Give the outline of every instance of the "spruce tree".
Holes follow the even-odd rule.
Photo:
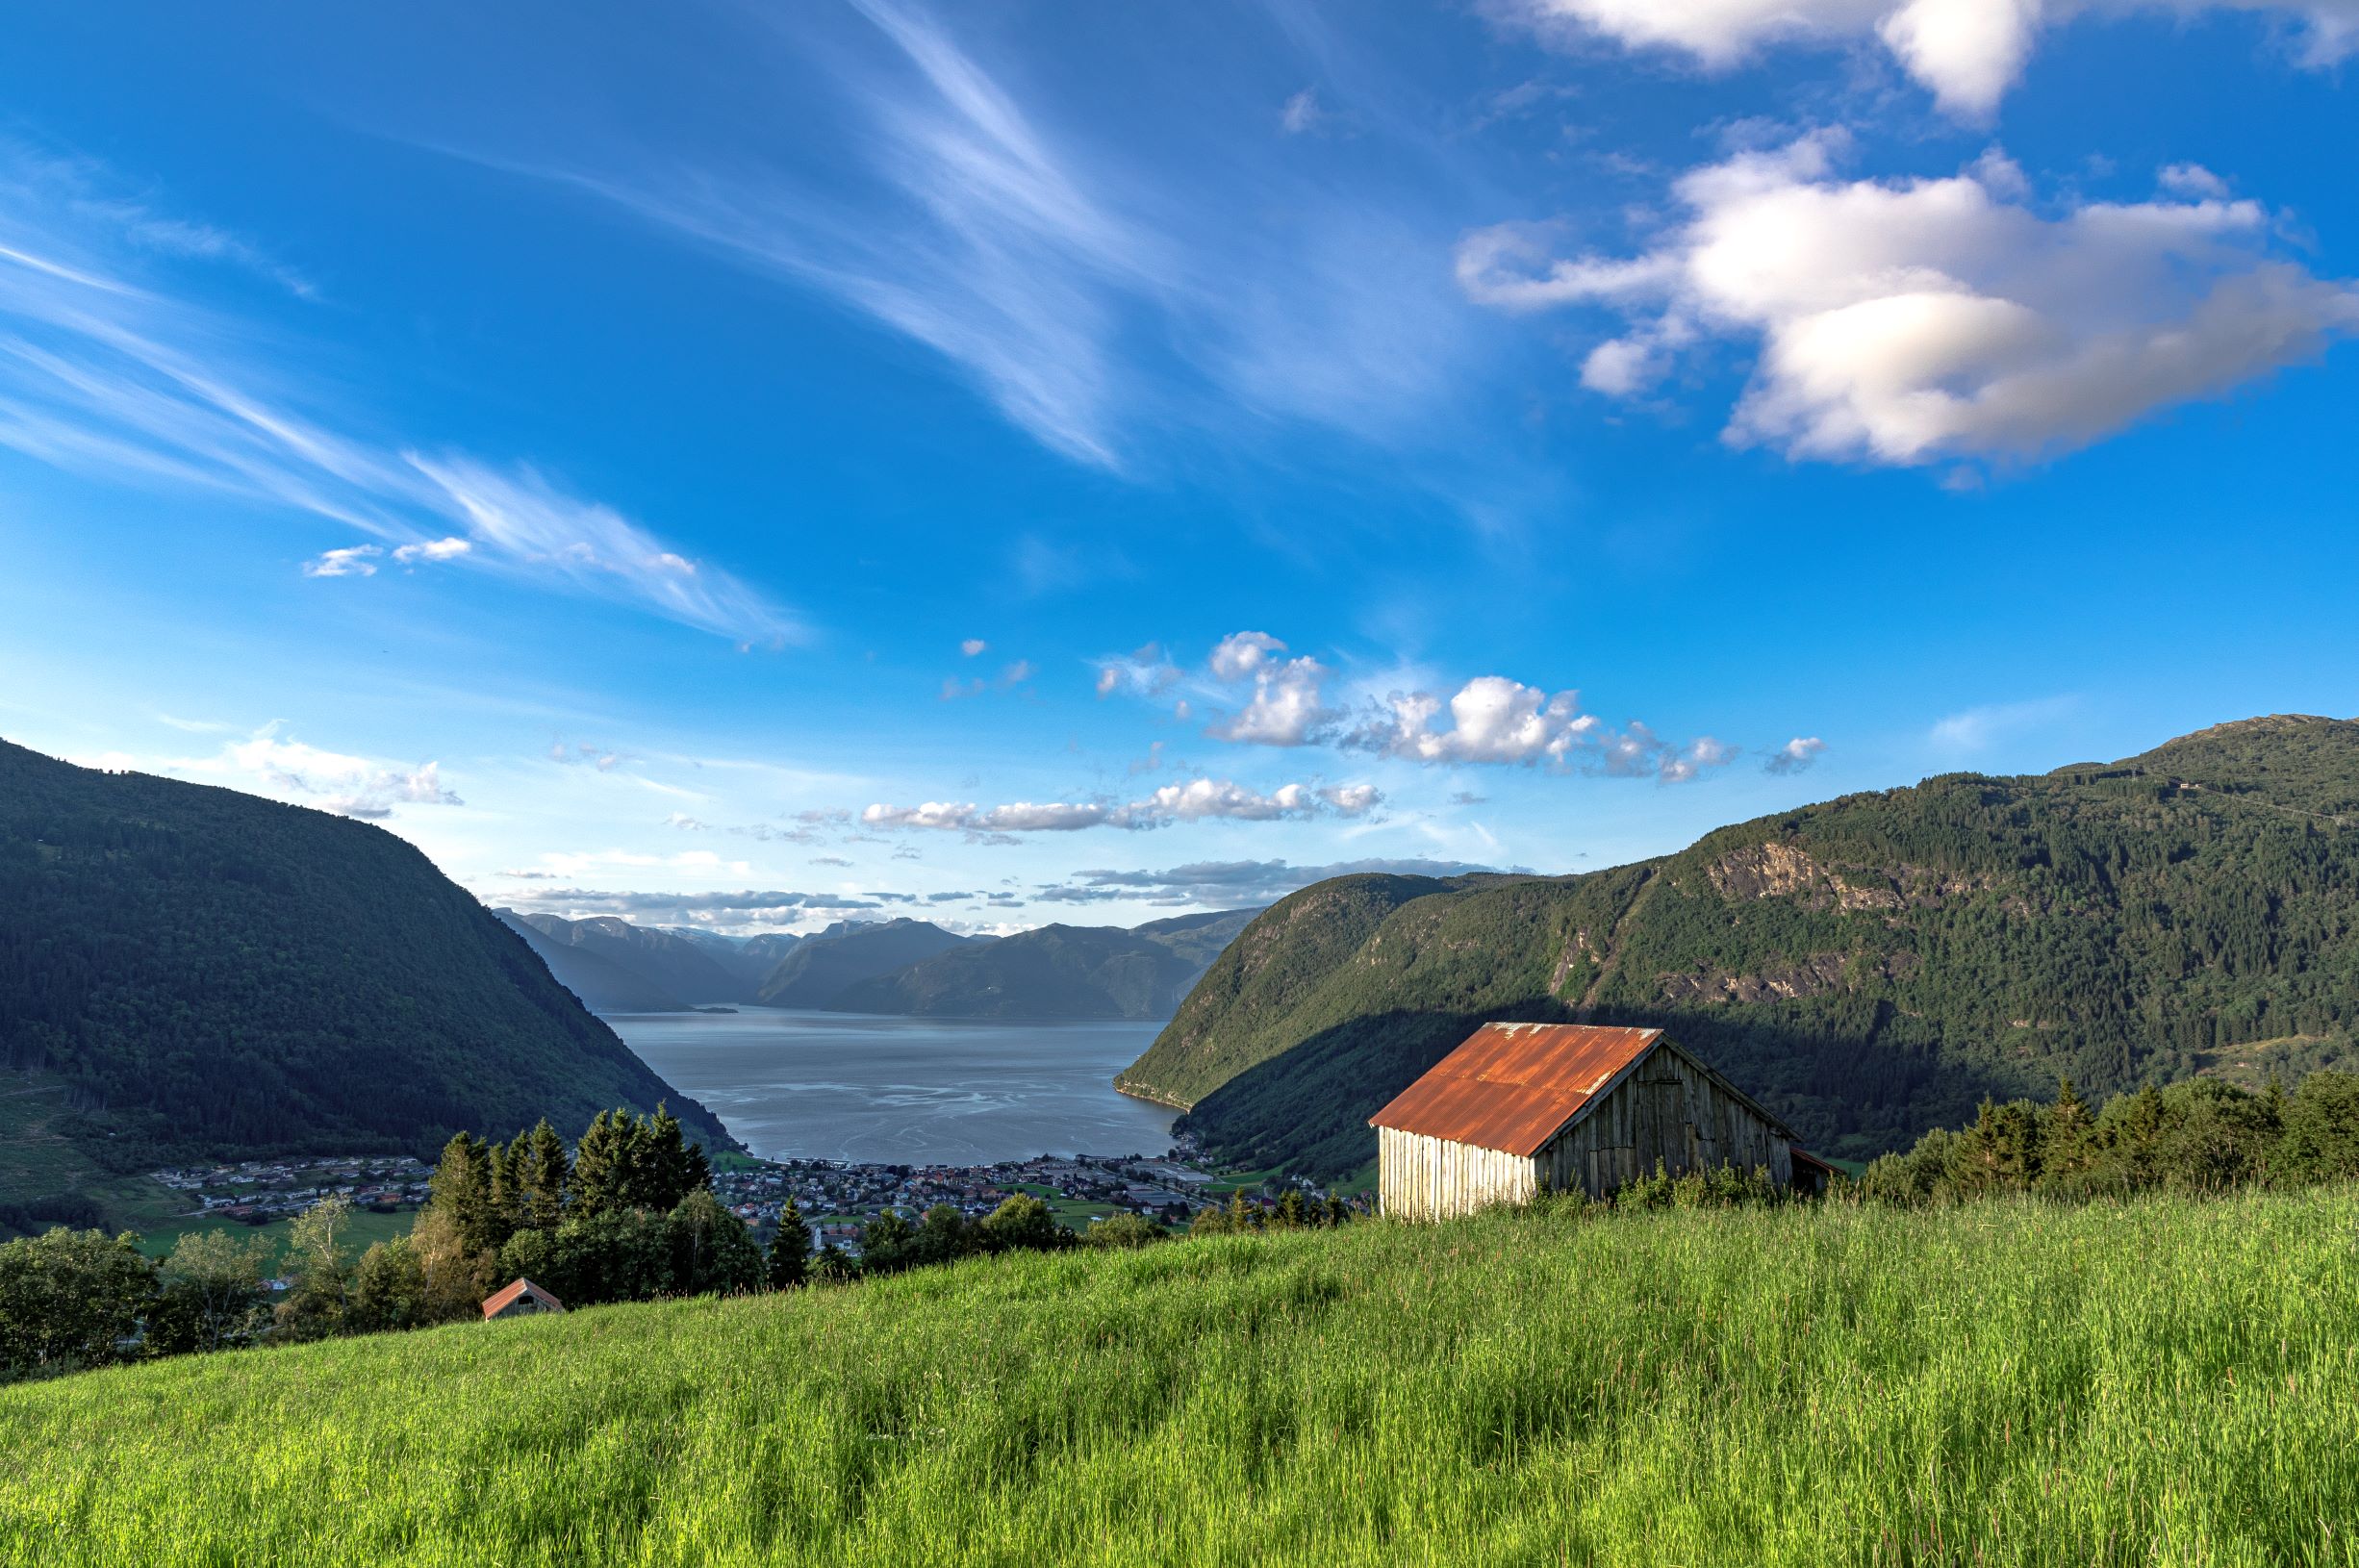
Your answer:
[[[521,1141],[525,1144],[520,1166],[521,1206],[519,1218],[523,1227],[545,1230],[554,1229],[563,1218],[566,1188],[571,1172],[564,1141],[545,1117]]]
[[[809,1274],[811,1230],[795,1201],[789,1198],[782,1211],[768,1254],[767,1277],[772,1288],[781,1290],[796,1288],[804,1284]]]
[[[631,1119],[628,1110],[599,1111],[578,1143],[570,1178],[571,1212],[582,1218],[592,1218],[627,1206],[627,1159]]]

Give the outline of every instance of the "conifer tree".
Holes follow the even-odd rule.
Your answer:
[[[464,1251],[470,1255],[495,1250],[506,1237],[499,1222],[493,1190],[493,1161],[488,1144],[462,1131],[448,1141],[430,1179],[430,1204],[447,1217]]]
[[[593,1218],[627,1205],[628,1160],[631,1119],[627,1108],[598,1112],[578,1143],[571,1175],[571,1202],[573,1213],[583,1218]]]
[[[520,1161],[521,1204],[519,1220],[525,1227],[553,1230],[563,1218],[566,1187],[571,1174],[564,1141],[545,1117],[520,1141],[525,1145]]]
[[[781,1290],[796,1288],[804,1284],[809,1274],[811,1231],[796,1202],[790,1198],[785,1204],[769,1250],[767,1275],[771,1288]]]

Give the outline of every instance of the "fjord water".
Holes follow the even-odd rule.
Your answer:
[[[748,1007],[736,1013],[615,1015],[605,1020],[650,1068],[710,1110],[758,1156],[922,1164],[982,1164],[1047,1153],[1158,1153],[1168,1147],[1172,1111],[1118,1094],[1110,1080],[1154,1040],[1159,1023],[1039,1023],[956,1022]]]

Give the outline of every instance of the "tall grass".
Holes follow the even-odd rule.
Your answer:
[[[2344,1192],[2056,1209],[2017,1201],[1926,1212],[1832,1208],[1488,1217],[1446,1226],[1220,1237],[1127,1253],[1009,1257],[792,1296],[643,1306],[161,1364],[0,1391],[0,1562],[83,1564],[1053,1563],[2257,1564],[2359,1562],[2359,1197]]]

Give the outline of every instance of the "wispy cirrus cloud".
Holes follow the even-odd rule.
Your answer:
[[[730,576],[692,560],[607,506],[571,496],[527,465],[497,464],[460,452],[424,455],[372,435],[355,434],[317,411],[321,396],[277,367],[301,359],[304,343],[202,303],[159,268],[159,257],[227,259],[251,266],[260,253],[201,225],[173,225],[145,207],[95,194],[104,176],[96,164],[52,158],[0,141],[0,444],[64,469],[150,487],[210,491],[333,520],[362,532],[366,542],[330,548],[305,565],[305,574],[321,579],[371,577],[381,566],[463,563],[532,583],[601,595],[747,643],[780,643],[799,635],[795,620]]]
[[[852,39],[833,25],[834,7],[750,12],[777,52],[745,48],[751,69],[774,71],[799,114],[790,130],[758,124],[728,145],[621,139],[587,116],[559,152],[524,151],[536,133],[520,132],[508,144],[427,144],[492,168],[569,189],[751,272],[827,297],[938,355],[1017,426],[1073,461],[1119,472],[1139,468],[1146,433],[1302,421],[1402,443],[1432,436],[1468,362],[1467,315],[1435,261],[1458,224],[1438,217],[1436,191],[1407,180],[1382,194],[1335,191],[1329,172],[1271,161],[1266,132],[1206,137],[1185,169],[1156,165],[1157,149],[1124,149],[1103,123],[1071,130],[1049,99],[970,50],[959,34],[975,13],[893,0],[851,0],[868,31]],[[849,154],[820,164],[808,158],[808,117],[840,118]],[[1420,126],[1407,161],[1423,165],[1443,157],[1441,144]],[[1288,117],[1305,130],[1318,117],[1307,98]]]
[[[853,2],[895,49],[904,70],[841,84],[865,124],[872,151],[867,171],[891,203],[852,210],[779,170],[723,169],[671,154],[616,154],[593,167],[469,154],[495,167],[570,186],[755,270],[828,293],[960,366],[1010,419],[1065,455],[1099,467],[1120,467],[1114,340],[1126,312],[1175,286],[1174,257],[1158,237],[1105,199],[1070,150],[1056,146],[1015,101],[927,15],[886,0]]]
[[[465,802],[444,780],[437,761],[406,765],[318,748],[283,733],[284,726],[273,722],[240,740],[228,742],[213,756],[171,760],[161,765],[164,771],[189,777],[227,782],[339,814],[370,821],[389,819],[400,805],[459,805]]]

